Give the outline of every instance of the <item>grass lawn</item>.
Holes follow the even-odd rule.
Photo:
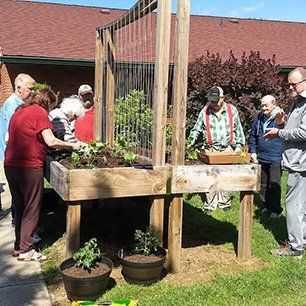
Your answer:
[[[125,298],[138,299],[140,305],[150,306],[163,305],[269,305],[306,305],[306,264],[304,259],[286,258],[277,258],[270,255],[270,251],[278,245],[277,241],[286,239],[286,225],[284,217],[272,220],[265,216],[261,215],[257,206],[254,207],[254,217],[252,247],[253,257],[248,263],[239,263],[235,257],[235,250],[237,246],[237,228],[239,220],[239,206],[238,195],[236,195],[232,208],[227,211],[218,210],[209,215],[202,212],[200,198],[195,194],[194,196],[185,198],[183,228],[183,271],[177,275],[168,275],[158,284],[146,287],[126,284],[120,277],[120,270],[117,266],[112,273],[115,285],[101,297],[100,301],[104,300]],[[63,240],[62,235],[64,228],[64,220],[56,225],[57,231],[53,231],[51,236],[46,229],[45,236],[47,240],[44,251],[48,256],[49,260],[43,264],[42,268],[55,305],[69,305],[65,298],[57,267],[63,257]],[[282,190],[284,196],[286,189],[286,175],[283,175]],[[49,218],[50,226],[55,224],[52,220],[59,222],[59,217]],[[44,227],[48,228],[48,220]]]

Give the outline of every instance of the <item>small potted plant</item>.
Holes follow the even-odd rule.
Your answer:
[[[97,242],[96,238],[92,238],[87,242],[74,254],[72,258],[67,259],[61,263],[60,270],[63,277],[64,285],[68,299],[73,300],[84,300],[88,299],[93,300],[98,298],[106,290],[109,280],[113,265],[111,260],[108,258],[103,256]]]
[[[166,251],[160,247],[160,240],[155,236],[153,232],[148,229],[145,232],[141,230],[136,230],[134,236],[135,243],[133,249],[125,251],[123,250],[119,251],[119,256],[122,267],[122,271],[121,272],[127,282],[131,283],[142,284],[150,284],[159,281],[161,278],[163,267],[166,257]]]

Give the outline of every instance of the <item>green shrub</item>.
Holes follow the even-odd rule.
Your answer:
[[[92,238],[87,242],[75,253],[74,252],[73,258],[76,262],[76,266],[81,268],[90,272],[92,268],[96,267],[97,263],[101,260],[102,255],[99,247],[96,238]]]
[[[145,232],[141,230],[136,230],[134,236],[135,243],[134,252],[138,254],[143,254],[141,255],[149,256],[156,253],[157,252],[159,248],[161,243],[158,237],[156,237],[152,231],[148,229]]]
[[[126,143],[127,147],[132,148],[140,147],[145,148],[152,145],[152,122],[153,118],[152,111],[149,105],[146,104],[146,100],[144,92],[136,90],[132,90],[126,97],[121,97],[116,99],[115,106],[115,134],[116,142],[119,138],[121,140],[123,139]]]

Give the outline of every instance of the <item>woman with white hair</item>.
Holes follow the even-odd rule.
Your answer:
[[[49,118],[53,125],[53,132],[56,137],[62,140],[69,142],[75,142],[78,140],[75,138],[74,127],[74,121],[78,118],[84,116],[85,110],[83,104],[79,98],[74,96],[75,97],[64,98],[59,108],[52,110],[49,114]]]

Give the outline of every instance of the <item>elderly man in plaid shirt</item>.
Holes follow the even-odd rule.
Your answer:
[[[189,139],[190,145],[194,145],[202,134],[201,144],[202,142],[202,148],[208,151],[232,151],[239,152],[245,144],[245,138],[238,111],[236,107],[231,104],[225,102],[224,92],[222,88],[218,86],[214,86],[208,90],[207,97],[208,102],[199,114],[197,121],[190,133]],[[217,208],[228,208],[231,204],[231,194],[227,192],[212,192],[210,193],[201,194],[201,197],[204,204],[204,209],[213,210]]]

